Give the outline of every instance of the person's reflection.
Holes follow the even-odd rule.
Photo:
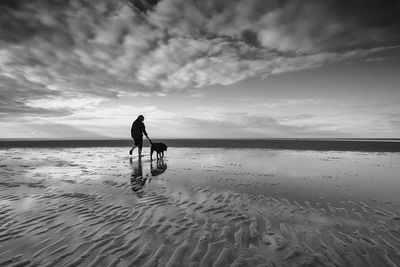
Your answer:
[[[144,191],[143,189],[147,180],[147,178],[143,177],[143,171],[141,159],[139,157],[138,161],[137,166],[134,166],[132,159],[130,159],[130,164],[132,167],[131,181],[131,185],[132,191],[136,193],[136,194],[139,198],[143,197]]]
[[[151,174],[153,177],[156,176],[157,176],[165,172],[167,168],[167,164],[166,163],[165,164],[163,159],[158,159],[156,164],[156,168],[154,168],[152,160],[150,164]]]

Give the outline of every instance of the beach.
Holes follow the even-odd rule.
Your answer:
[[[140,161],[135,153],[131,159],[128,155],[129,147],[46,147],[26,148],[0,148],[0,266],[400,266],[400,178],[400,152],[390,152],[268,149],[263,148],[169,147],[164,159],[150,161],[148,147],[143,148],[144,156]]]

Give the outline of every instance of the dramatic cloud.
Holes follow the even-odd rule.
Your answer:
[[[316,137],[343,136],[349,133],[336,130],[337,126],[333,123],[325,123],[308,121],[306,120],[313,117],[309,115],[305,115],[293,117],[278,117],[262,114],[254,114],[243,112],[225,112],[215,114],[214,118],[194,117],[182,117],[177,120],[180,125],[184,125],[197,135],[208,138],[222,137],[235,138],[245,137],[246,138],[260,138],[260,136],[267,138],[285,137],[308,136]]]
[[[61,99],[86,98],[104,99],[117,98],[122,94],[145,93],[162,93],[214,85],[230,85],[250,77],[263,77],[273,74],[318,67],[325,63],[356,58],[364,58],[400,44],[399,2],[389,0],[382,2],[372,0],[328,1],[309,0],[305,1],[289,0],[229,0],[225,1],[213,0],[130,0],[110,1],[70,0],[66,1],[48,0],[21,1],[5,0],[0,2],[0,64],[1,102],[0,115],[5,116],[9,113],[23,114],[28,113],[62,115],[68,112],[68,104],[55,108]],[[46,100],[56,99],[57,104],[41,105]]]

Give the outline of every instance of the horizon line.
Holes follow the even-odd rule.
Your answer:
[[[394,137],[380,137],[376,138],[366,137],[276,137],[254,138],[245,138],[241,137],[229,138],[212,138],[214,137],[206,138],[189,138],[185,137],[181,138],[156,137],[155,137],[151,139],[158,140],[158,139],[167,140],[400,140],[400,137],[392,138]],[[121,141],[132,140],[132,138],[0,138],[0,141],[4,142],[5,141]]]

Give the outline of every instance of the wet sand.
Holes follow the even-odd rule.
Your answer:
[[[136,157],[129,159],[126,148],[100,148],[20,149],[0,149],[0,266],[400,266],[400,218],[399,214],[400,196],[400,153],[301,151],[254,149],[170,148],[163,161],[150,161],[147,155],[139,162]]]

